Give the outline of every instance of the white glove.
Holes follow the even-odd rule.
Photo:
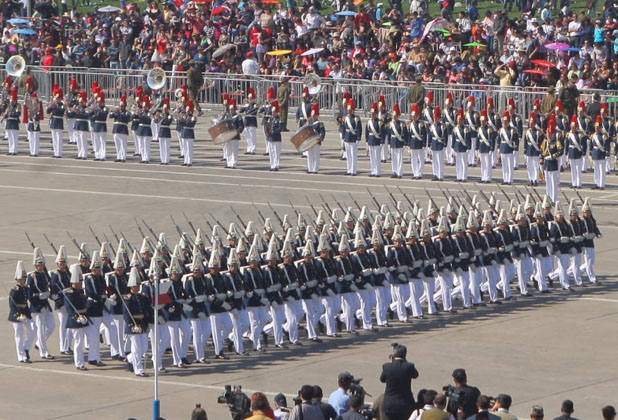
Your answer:
[[[115,294],[110,297],[108,298],[111,300],[115,302],[117,297],[117,295]]]
[[[268,306],[270,303],[268,299],[266,298],[261,298],[260,301],[263,305]]]
[[[227,296],[228,297],[232,297],[234,296],[234,292],[230,290],[229,291],[228,290],[226,294]]]
[[[52,293],[51,298],[54,300],[58,299],[58,295],[57,294],[53,294]]]
[[[189,305],[185,304],[182,305],[184,311],[189,312],[191,312],[193,309],[193,307]]]
[[[205,313],[204,312],[200,312],[199,314],[198,312],[198,318],[202,320],[206,320],[207,318]]]
[[[329,297],[335,297],[336,295],[333,290],[329,288],[329,289],[326,290],[327,293]],[[312,296],[313,298],[313,295]]]
[[[224,310],[228,311],[232,308],[230,304],[226,302],[224,302],[221,306]]]
[[[359,289],[356,285],[352,284],[350,287],[350,289],[354,292],[358,292],[359,290]]]
[[[172,307],[169,307],[168,312],[173,313],[175,311],[175,307],[174,306],[170,306]]]
[[[207,301],[213,302],[215,300],[215,296],[213,295],[208,295],[207,299],[209,300]]]
[[[50,292],[48,291],[44,292],[43,292],[39,294],[39,299],[43,299],[41,300],[48,299],[50,296]]]
[[[247,297],[250,298],[254,297],[253,296],[253,291],[248,291],[247,293]]]
[[[398,275],[398,279],[404,282],[407,282],[408,280],[406,275],[402,273]]]

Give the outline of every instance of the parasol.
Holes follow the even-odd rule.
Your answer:
[[[21,35],[36,35],[37,33],[37,32],[31,29],[18,29],[14,32]]]
[[[420,44],[423,40],[427,37],[429,33],[438,29],[445,30],[449,30],[454,26],[449,22],[442,18],[436,18],[428,23],[425,27],[424,32],[423,30],[423,35],[419,41]]]
[[[269,55],[278,56],[286,55],[292,53],[292,50],[273,50],[275,51],[270,51],[265,54]]]
[[[618,97],[610,97],[612,98],[608,98],[606,102],[609,103],[613,103],[618,102]]]
[[[359,13],[352,11],[343,11],[335,13],[338,16],[355,16]]]
[[[528,69],[523,71],[524,73],[540,75],[547,75],[547,72],[541,70],[535,69]]]
[[[309,50],[308,50],[301,54],[301,56],[308,56],[320,53],[321,52],[325,49],[323,48],[314,48]]]
[[[562,43],[548,43],[550,44],[545,44],[545,48],[551,50],[565,50],[569,48],[570,47],[568,44]]]
[[[214,52],[212,55],[212,58],[217,58],[223,55],[228,51],[236,48],[237,47],[233,44],[227,44],[220,47],[216,50]]]
[[[122,11],[123,10],[119,8],[114,6],[108,5],[109,6],[105,6],[98,9],[97,12],[108,13],[113,13]]]
[[[542,67],[552,68],[556,68],[558,66],[554,63],[546,60],[537,59],[535,60],[531,60],[532,63]]]
[[[224,6],[220,6],[216,8],[212,11],[212,14],[213,16],[224,12],[226,11],[229,12],[230,10],[228,7]]]
[[[483,48],[487,47],[486,45],[478,42],[471,42],[473,43],[464,44],[465,47],[478,47]]]
[[[8,24],[9,23],[13,25],[28,24],[30,21],[26,19],[18,18],[15,18],[8,20]]]
[[[263,0],[262,3],[265,4],[279,4],[279,1],[277,0]]]

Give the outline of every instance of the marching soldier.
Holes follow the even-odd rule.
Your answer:
[[[426,280],[423,271],[424,271],[421,247],[419,243],[419,239],[415,220],[410,220],[406,233],[406,237],[407,241],[406,248],[408,259],[408,271],[409,277],[408,281],[410,297],[408,301],[412,311],[412,315],[418,319],[424,318],[420,300],[424,291],[424,284]]]
[[[335,113],[335,121],[339,127],[339,131],[341,144],[341,155],[340,160],[346,159],[345,150],[344,134],[346,134],[342,130],[342,126],[348,113],[347,108],[349,102],[352,98],[350,92],[345,91],[341,100]]]
[[[143,90],[143,86],[139,85],[136,90],[136,92],[133,101],[132,110],[133,110],[131,123],[130,127],[132,131],[134,143],[134,152],[133,156],[141,156],[141,143],[138,137],[138,130],[140,122],[140,118],[143,111],[143,101],[144,95]]]
[[[87,97],[85,91],[80,91],[79,94],[80,98],[79,105],[74,106],[69,112],[69,118],[73,118],[74,122],[73,128],[77,146],[77,159],[87,159],[88,151],[87,134],[89,130],[89,126],[87,108]]]
[[[572,244],[571,248],[569,250],[569,259],[570,261],[567,273],[572,275],[576,286],[583,286],[581,272],[582,255],[584,243],[583,228],[583,223],[579,217],[575,200],[571,200],[569,207],[569,219],[568,223]]]
[[[35,248],[33,252],[33,263],[35,270],[28,274],[27,284],[28,290],[28,296],[30,303],[30,309],[36,326],[37,334],[37,339],[36,343],[39,349],[40,355],[42,359],[55,359],[49,354],[47,341],[52,334],[55,327],[55,322],[51,308],[48,300],[51,296],[51,287],[49,274],[45,268],[45,258],[42,252],[39,248]]]
[[[552,258],[549,252],[551,243],[550,230],[547,222],[543,216],[541,209],[541,204],[537,202],[534,214],[535,221],[532,225],[530,231],[530,240],[532,255],[534,259],[535,269],[534,277],[537,284],[537,289],[542,293],[550,293],[547,283],[547,277],[552,269]]]
[[[42,102],[38,99],[36,90],[30,94],[30,100],[24,103],[23,114],[23,120],[24,124],[27,124],[27,137],[29,142],[30,156],[33,157],[37,157],[39,153],[40,143],[40,121],[43,120],[44,115]]]
[[[572,184],[572,188],[581,188],[583,165],[583,161],[587,153],[586,146],[587,148],[587,139],[580,134],[578,126],[579,124],[576,114],[572,116],[570,131],[566,134],[566,153],[568,157],[571,168]]]
[[[11,89],[10,97],[10,101],[6,109],[3,114],[3,118],[5,121],[5,129],[8,140],[8,155],[17,155],[19,147],[19,127],[21,112],[20,108],[18,104],[17,87],[13,86]]]
[[[481,111],[480,122],[480,126],[478,130],[477,145],[481,171],[481,183],[491,183],[492,179],[492,160],[494,152],[496,148],[496,142],[497,130],[491,127],[490,122],[489,109],[485,109]]]
[[[313,103],[311,109],[311,113],[309,123],[319,136],[319,141],[312,148],[307,151],[307,157],[308,173],[313,174],[319,173],[320,161],[321,145],[325,138],[326,133],[324,124],[319,121],[320,110],[318,103]]]
[[[527,283],[533,271],[533,263],[529,251],[531,232],[527,217],[520,204],[517,209],[517,213],[515,219],[516,224],[511,226],[511,233],[513,237],[513,255],[515,268],[518,279],[518,285],[520,290],[521,296],[526,297],[533,296],[528,292]]]
[[[479,232],[478,211],[472,209],[469,213],[466,228],[466,235],[469,245],[471,255],[470,256],[470,263],[468,271],[469,272],[471,301],[474,306],[480,306],[485,305],[481,299],[481,285],[484,279],[482,255],[482,239]]]
[[[259,265],[261,261],[259,254],[259,243],[260,237],[256,235],[250,248],[247,259],[249,264],[244,273],[244,281],[247,299],[247,309],[249,317],[250,329],[250,338],[253,344],[253,352],[264,351],[260,337],[265,325],[268,321],[268,308],[270,303],[266,297],[265,283],[263,272]]]
[[[460,109],[457,114],[457,124],[452,131],[452,150],[454,151],[456,160],[456,177],[458,182],[467,182],[468,172],[467,153],[471,145],[472,134],[469,128],[465,126],[465,118],[463,110]]]
[[[342,313],[340,319],[345,325],[346,332],[355,335],[359,335],[356,331],[355,319],[358,306],[358,298],[357,294],[360,290],[360,272],[357,271],[357,267],[350,256],[350,241],[347,233],[342,233],[338,245],[338,254],[335,258],[335,270],[337,274],[338,288],[338,293],[341,297]]]
[[[548,276],[552,281],[558,278],[563,290],[571,292],[567,270],[570,262],[570,251],[572,244],[569,226],[564,219],[562,207],[560,202],[556,201],[555,205],[556,209],[555,220],[551,225],[550,233],[553,245],[553,255],[555,256],[556,266],[555,270]]]
[[[355,101],[351,98],[347,104],[347,115],[343,118],[343,122],[340,124],[339,129],[343,139],[345,148],[345,156],[347,163],[346,175],[357,176],[358,144],[362,137],[362,124],[360,118],[355,115]]]
[[[109,112],[105,104],[105,97],[103,91],[99,91],[97,97],[97,103],[94,109],[90,114],[90,118],[93,122],[92,126],[93,136],[93,147],[95,154],[95,161],[104,161],[106,158],[106,149],[107,127],[106,121]],[[149,146],[147,148],[149,152]]]
[[[444,178],[445,152],[445,148],[448,142],[446,125],[442,123],[441,111],[439,107],[436,106],[433,111],[433,117],[428,130],[428,141],[432,157],[433,181],[442,181]],[[426,114],[431,112],[429,108],[425,108],[424,113]]]
[[[194,103],[192,99],[188,99],[186,103],[185,112],[181,114],[181,116],[177,117],[182,127],[181,135],[184,155],[184,160],[182,166],[192,166],[194,139],[195,139],[194,128],[198,118],[193,115],[194,109]]]
[[[66,110],[67,120],[68,133],[69,137],[69,143],[76,144],[77,140],[76,133],[74,129],[75,119],[74,115],[71,110],[79,106],[80,100],[79,86],[77,82],[76,78],[72,78],[69,84],[69,89],[66,102],[67,104]]]
[[[257,148],[257,138],[256,134],[257,130],[257,119],[258,109],[256,106],[256,97],[254,87],[249,87],[247,95],[247,104],[240,109],[241,113],[244,114],[244,130],[247,146],[245,154],[251,155],[255,155]]]
[[[143,360],[143,356],[146,352],[148,347],[148,341],[147,333],[150,324],[154,324],[154,311],[150,303],[150,299],[146,296],[139,292],[139,273],[136,267],[132,267],[127,285],[130,290],[130,294],[126,298],[126,303],[123,314],[125,327],[124,333],[126,334],[131,344],[131,352],[127,359],[131,364],[132,370],[136,376],[145,377],[150,376],[144,371]]]
[[[378,107],[377,103],[373,103],[371,109],[371,117],[366,124],[365,133],[365,139],[369,149],[370,165],[371,171],[369,177],[377,177],[381,176],[381,148],[385,129],[378,117]]]
[[[453,287],[453,263],[455,259],[455,247],[454,242],[450,236],[447,222],[445,217],[441,217],[437,230],[438,236],[433,238],[434,247],[436,251],[437,260],[436,263],[436,278],[440,286],[440,290],[435,292],[436,301],[441,302],[445,312],[455,313],[456,311],[452,306],[451,290]]]
[[[393,109],[393,116],[388,128],[388,136],[391,152],[391,164],[393,173],[392,178],[397,178],[401,179],[403,174],[403,149],[410,142],[408,128],[405,123],[401,122],[400,119],[401,112],[400,111],[399,104],[395,103]]]
[[[454,101],[453,97],[452,92],[449,91],[445,100],[443,113],[447,134],[446,160],[446,164],[450,166],[455,165],[454,159],[454,155],[452,147],[454,138],[453,140],[452,132],[454,128],[457,124],[457,110],[454,106]]]
[[[59,325],[59,336],[60,354],[65,355],[73,354],[70,349],[71,338],[67,328],[67,312],[63,302],[63,292],[67,290],[71,287],[71,275],[67,266],[66,254],[64,246],[60,246],[57,255],[55,262],[57,266],[56,270],[50,271],[52,298],[54,301],[54,309],[58,311],[57,313]]]
[[[554,120],[557,133],[564,139],[566,136],[570,128],[570,121],[567,115],[564,114],[564,109],[562,101],[558,99],[555,106],[555,115]],[[566,158],[565,154],[562,154],[559,159],[559,165],[561,173],[565,169],[566,165]]]
[[[237,114],[236,103],[236,98],[231,98],[229,102],[229,117],[236,132],[236,135],[232,139],[227,141],[223,144],[224,154],[226,157],[226,168],[236,168],[237,165],[239,148],[240,134],[244,129],[244,125],[242,117]]]
[[[408,270],[408,255],[403,243],[404,239],[401,228],[398,224],[394,229],[393,238],[393,246],[389,249],[387,257],[388,261],[391,283],[392,303],[391,308],[394,306],[399,322],[408,322],[408,317],[406,309],[406,303],[409,297]]]
[[[297,110],[296,115],[296,119],[299,128],[300,128],[307,124],[309,120],[311,113],[312,106],[310,101],[311,97],[309,93],[308,87],[305,86],[302,93],[302,101]]]
[[[583,215],[582,222],[584,241],[584,248],[583,252],[584,262],[580,269],[585,271],[589,279],[592,284],[600,284],[597,279],[593,266],[595,261],[595,254],[594,239],[603,237],[592,214],[590,200],[589,198],[585,198],[582,208]]]
[[[295,255],[291,241],[292,235],[287,234],[281,252],[281,256],[283,263],[279,265],[282,276],[282,288],[281,292],[282,296],[285,314],[286,322],[284,326],[289,338],[289,342],[294,345],[303,345],[298,339],[298,332],[299,318],[302,313],[301,300],[298,270],[294,264],[294,259]]]
[[[466,234],[466,223],[463,214],[458,216],[454,225],[454,234],[452,237],[453,244],[455,245],[455,258],[453,266],[454,270],[453,275],[458,284],[456,291],[461,297],[463,302],[463,308],[468,309],[472,308],[470,276],[470,268],[473,264],[474,256],[470,241]]]
[[[270,166],[270,171],[279,171],[280,167],[281,149],[281,133],[284,129],[284,125],[280,118],[280,106],[278,101],[274,101],[272,107],[272,116],[265,125],[266,139],[269,145],[267,148],[269,156]]]
[[[189,298],[183,287],[182,280],[184,271],[179,258],[180,252],[180,248],[177,244],[174,254],[171,258],[169,268],[167,269],[171,283],[168,294],[172,301],[164,306],[166,314],[166,322],[170,336],[170,343],[172,351],[173,366],[184,367],[182,360],[187,358],[187,353],[190,341],[191,333],[191,326],[183,307]],[[160,366],[159,371],[165,371],[165,367]]]
[[[374,282],[376,286],[375,294],[376,298],[376,306],[375,310],[376,318],[376,322],[378,326],[388,326],[387,313],[391,301],[390,284],[387,276],[390,276],[389,271],[389,262],[384,251],[384,245],[379,225],[374,225],[371,231],[371,248],[368,252],[370,259],[374,277]]]
[[[607,161],[610,151],[610,147],[612,139],[610,135],[606,134],[608,131],[602,118],[602,115],[598,115],[595,121],[594,128],[594,132],[591,136],[591,154],[593,165],[595,185],[591,188],[603,190],[605,188],[605,184]]]
[[[84,366],[84,351],[86,336],[93,327],[91,322],[87,315],[88,309],[88,300],[84,292],[82,282],[82,274],[79,264],[73,264],[70,270],[71,275],[70,280],[71,285],[69,289],[62,292],[63,300],[63,305],[66,309],[67,313],[67,328],[72,341],[74,364],[77,369],[83,371],[89,370]],[[97,342],[99,341],[97,336]]]
[[[515,154],[518,153],[520,139],[517,129],[511,124],[512,118],[509,111],[505,111],[503,115],[503,127],[498,131],[498,140],[500,147],[500,152],[502,159],[502,163],[503,185],[512,185],[514,178],[515,161],[516,159]]]
[[[211,334],[211,325],[208,318],[209,313],[206,304],[206,283],[203,272],[204,265],[201,252],[195,245],[192,252],[191,272],[183,277],[183,282],[187,299],[183,306],[183,310],[190,321],[193,338],[193,348],[196,362],[200,363],[204,363],[205,359],[204,352],[204,346]],[[176,367],[184,368],[190,364],[186,355]]]
[[[239,271],[240,261],[236,249],[231,248],[227,260],[228,271],[226,274],[228,289],[234,292],[231,297],[231,304],[232,308],[230,312],[230,317],[232,325],[232,339],[237,355],[247,355],[244,348],[243,339],[243,335],[249,328],[249,319],[244,301],[245,293],[243,275]]]
[[[425,125],[420,119],[421,116],[419,108],[417,104],[412,104],[411,119],[408,130],[409,134],[409,144],[411,157],[412,179],[422,179],[423,175],[425,159],[424,154],[424,148],[426,147],[427,137],[427,133]]]
[[[173,122],[173,119],[170,113],[170,101],[167,96],[163,101],[161,112],[158,112],[155,118],[156,121],[159,126],[158,131],[158,136],[161,165],[169,165],[171,154],[171,126]]]
[[[358,285],[359,289],[357,293],[360,303],[360,317],[362,321],[363,329],[367,331],[377,331],[372,324],[371,311],[374,300],[372,296],[375,293],[374,272],[372,268],[372,263],[370,255],[366,252],[366,242],[363,229],[356,230],[354,242],[355,251],[351,258],[358,276]]]
[[[307,240],[302,253],[303,260],[299,262],[298,266],[299,280],[303,310],[306,316],[306,326],[308,337],[312,342],[321,342],[317,335],[316,329],[321,311],[318,284],[319,285],[317,264],[315,260],[315,250],[313,240]]]
[[[493,230],[493,222],[490,210],[485,210],[482,221],[481,242],[483,267],[486,281],[485,286],[489,296],[489,304],[502,304],[498,299],[496,287],[500,276],[498,254],[499,241],[496,234]]]
[[[47,108],[47,113],[50,114],[50,128],[52,137],[53,153],[53,158],[61,158],[63,154],[63,140],[64,118],[66,111],[63,101],[63,92],[61,88],[58,88],[54,94],[53,100]]]
[[[229,359],[223,352],[224,338],[228,337],[233,328],[229,313],[232,307],[228,301],[228,291],[227,284],[224,277],[220,271],[220,259],[219,252],[212,250],[208,266],[209,272],[205,277],[207,298],[210,303],[210,314],[209,318],[211,327],[215,356],[216,359]]]
[[[529,185],[534,186],[538,185],[540,174],[540,165],[541,145],[544,139],[544,135],[542,130],[539,126],[537,120],[536,115],[533,111],[529,117],[528,127],[525,132],[524,137],[524,155],[526,156],[528,177],[529,177]]]
[[[542,142],[541,147],[543,166],[546,184],[546,195],[555,203],[559,197],[560,174],[560,158],[564,152],[562,140],[563,138],[557,130],[555,117],[553,113],[549,118],[546,138]]]
[[[8,319],[11,323],[13,327],[18,362],[23,363],[32,363],[29,354],[30,347],[35,335],[35,327],[30,310],[28,306],[28,289],[26,285],[27,275],[22,261],[18,261],[14,277],[17,283],[9,293],[9,315]]]
[[[182,131],[182,124],[180,118],[178,118],[178,115],[184,113],[185,111],[188,95],[187,89],[185,85],[181,85],[181,86],[175,95],[176,97],[175,107],[172,113],[174,115],[176,123],[175,128],[176,135],[179,142],[180,158],[184,158],[184,143],[181,135]]]
[[[263,268],[264,276],[264,284],[266,292],[266,296],[270,303],[269,313],[271,321],[265,326],[264,331],[265,336],[272,333],[274,337],[275,348],[287,348],[283,341],[284,331],[283,325],[285,320],[285,312],[281,292],[283,281],[283,273],[277,264],[279,256],[277,250],[278,246],[278,239],[274,233],[271,237],[266,255],[267,265]]]
[[[316,260],[316,270],[322,297],[322,304],[324,307],[323,321],[321,322],[325,325],[327,337],[338,337],[335,320],[341,308],[341,302],[337,295],[338,280],[336,270],[335,260],[331,257],[332,248],[327,234],[323,231],[319,238],[318,249],[317,247],[318,257]]]

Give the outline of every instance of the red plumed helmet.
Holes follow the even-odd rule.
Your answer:
[[[559,99],[558,99],[555,104],[555,109],[561,111],[563,111],[563,105],[561,100]]]
[[[429,91],[427,94],[426,99],[429,105],[433,104],[434,96],[433,91]]]
[[[319,116],[320,111],[319,109],[319,105],[317,103],[313,103],[311,109],[311,114],[314,116]]]
[[[382,105],[386,106],[386,101],[384,95],[380,95],[380,96],[377,103],[378,105],[382,104]]]
[[[227,93],[223,93],[222,96],[222,103],[225,105],[229,104],[230,98],[229,94]]]
[[[509,107],[515,108],[515,102],[513,98],[509,98],[508,103]]]
[[[585,112],[586,108],[586,103],[585,105],[584,101],[580,101],[579,106],[578,104],[578,108],[581,110],[584,110]]]
[[[58,83],[54,83],[53,86],[52,90],[52,94],[54,97],[56,93],[59,88],[59,87]]]
[[[270,86],[267,92],[267,99],[272,100],[274,100],[276,98],[275,91],[274,87]]]
[[[275,112],[279,112],[280,110],[280,106],[278,101],[276,100],[275,100],[272,105],[272,111]]]
[[[24,104],[23,107],[23,119],[22,121],[24,124],[28,124],[28,108],[26,104]]]
[[[598,114],[595,120],[595,125],[600,125],[598,126],[602,125],[603,121],[602,122],[602,117],[599,115]]]
[[[87,101],[87,96],[85,91],[81,91],[79,92],[80,98],[82,103],[86,103]]]
[[[433,117],[436,122],[441,119],[441,111],[440,107],[436,106],[437,107],[434,107]]]
[[[603,110],[607,112],[608,114],[609,110],[609,106],[607,102],[605,102],[601,104],[601,110]]]
[[[9,85],[7,86],[12,86],[13,82],[13,80],[11,76],[6,76],[5,80],[5,84]]]
[[[13,86],[11,89],[10,94],[11,100],[16,101],[17,101],[18,97],[18,91],[17,87]]]
[[[535,122],[536,124],[536,114],[533,112],[531,112],[529,116],[529,121],[531,120]]]
[[[508,120],[510,120],[510,113],[509,111],[505,111],[503,115],[503,119]]]
[[[69,85],[70,90],[76,90],[80,87],[79,86],[77,82],[76,78],[72,78]]]
[[[464,113],[462,109],[459,109],[457,112],[457,118],[461,120],[464,120],[465,118]]]
[[[39,121],[43,121],[44,117],[43,103],[39,99],[38,104],[39,102]]]
[[[255,91],[253,87],[249,87],[248,92],[248,98],[250,99],[254,99],[255,97]]]
[[[540,109],[541,105],[540,99],[537,98],[534,103],[533,108],[534,109],[538,109],[536,110]]]
[[[98,93],[98,101],[103,102],[105,101],[105,95],[103,91],[101,90],[99,90]]]
[[[445,102],[446,102],[452,105],[454,104],[454,101],[453,96],[451,91],[447,92],[447,96]]]
[[[489,97],[487,101],[487,106],[492,106],[492,107],[494,106],[494,102],[493,97]]]
[[[307,86],[306,85],[303,89],[302,94],[303,97],[308,97],[309,95],[309,90]]]
[[[92,83],[91,89],[94,90],[94,89],[99,87],[97,79],[96,81],[95,79]]]
[[[416,115],[420,113],[420,110],[418,104],[414,103],[412,107],[412,111],[411,113],[412,115]]]
[[[25,83],[27,89],[28,88],[33,87],[34,83],[34,81],[32,77],[30,76],[28,76]]]
[[[54,96],[55,97],[59,97],[62,101],[63,97],[63,90],[62,88],[58,88],[55,93]]]
[[[229,109],[236,108],[236,99],[233,97],[229,99]]]
[[[355,110],[355,108],[356,108],[354,99],[349,99],[347,103],[347,109],[350,110]]]
[[[571,125],[577,126],[578,124],[578,120],[576,115],[574,114],[573,113],[571,120]]]
[[[557,121],[556,122],[556,117],[555,113],[551,113],[553,114],[550,114],[549,121],[552,122],[556,123]]]
[[[350,92],[347,91],[343,93],[343,97],[346,101],[350,99],[351,99],[351,95]]]
[[[127,103],[127,98],[126,94],[122,94],[120,98],[120,103],[126,105]]]
[[[486,120],[488,120],[488,113],[486,109],[483,109],[481,112],[481,121]]]
[[[186,103],[186,109],[191,112],[194,110],[194,103],[192,99],[188,99]]]
[[[475,104],[475,97],[471,95],[468,98],[468,104],[472,106],[476,105]]]
[[[170,107],[170,101],[169,97],[166,97],[163,102],[163,108],[165,108],[169,109]]]
[[[400,107],[398,103],[395,103],[393,109],[393,113],[399,116],[400,115],[401,115]]]
[[[378,105],[375,101],[373,104],[372,102],[371,111],[373,113],[378,113]]]
[[[548,134],[552,134],[556,132],[556,130],[557,124],[555,120],[551,120],[548,122],[547,131]]]
[[[146,109],[150,108],[150,96],[148,95],[144,95],[143,98],[142,102],[145,109],[146,107]]]

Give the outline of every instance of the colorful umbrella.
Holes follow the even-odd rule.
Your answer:
[[[352,11],[343,11],[335,13],[338,16],[355,16],[359,13]]]
[[[105,6],[98,9],[97,12],[108,13],[112,13],[119,12],[123,9],[121,9],[117,7],[108,5],[109,6]]]
[[[231,10],[227,7],[223,6],[219,6],[212,11],[212,15],[216,15],[224,12],[227,11],[229,12]]]
[[[608,98],[606,102],[609,103],[613,103],[618,102],[618,97],[610,97],[612,98]]]
[[[220,47],[216,50],[214,52],[212,55],[212,58],[217,58],[223,55],[228,51],[236,48],[236,45],[232,44],[227,44]]]
[[[545,45],[545,48],[551,50],[565,50],[569,48],[570,47],[568,44],[562,43],[550,43]]]
[[[301,54],[301,56],[308,56],[320,53],[321,52],[325,49],[323,48],[314,48],[309,50],[308,50]]]
[[[425,27],[424,32],[423,30],[423,35],[420,40],[419,43],[423,41],[427,37],[429,33],[437,29],[444,29],[449,30],[454,26],[450,22],[442,18],[436,18],[428,23]]]
[[[269,55],[278,56],[286,55],[292,53],[292,50],[273,50],[275,51],[270,51],[265,54]]]
[[[384,27],[388,27],[392,26],[392,22],[385,22],[381,25]]]
[[[194,3],[199,3],[203,2],[206,3],[214,1],[212,0],[193,0]],[[185,3],[183,2],[182,2],[181,5]]]
[[[550,68],[555,68],[558,66],[554,63],[546,60],[537,59],[535,60],[531,60],[532,63],[537,65],[540,66]]]
[[[565,49],[565,51],[576,52],[582,51],[581,50],[580,48],[572,47],[568,47],[570,48]]]
[[[8,20],[8,24],[9,23],[13,25],[28,24],[30,21],[26,19],[18,18],[15,18]]]
[[[469,47],[478,47],[483,48],[487,47],[486,45],[478,42],[471,42],[473,43],[464,44],[464,46]]]
[[[279,1],[277,0],[263,0],[262,3],[265,4],[279,4]]]
[[[547,72],[541,71],[543,70],[533,69],[528,69],[523,71],[524,73],[540,75],[547,75]]]
[[[37,32],[31,29],[18,29],[14,32],[21,35],[36,35],[37,33]]]

